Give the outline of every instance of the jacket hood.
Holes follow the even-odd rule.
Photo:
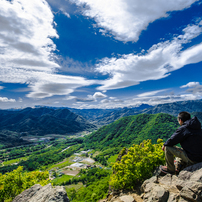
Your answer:
[[[197,117],[193,117],[193,118],[184,122],[183,125],[186,125],[187,128],[193,129],[198,130],[196,129],[201,129],[201,124],[198,119]]]

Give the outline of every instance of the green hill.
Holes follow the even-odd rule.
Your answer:
[[[170,137],[179,125],[177,121],[176,117],[172,116],[168,114],[158,113],[160,114],[141,114],[132,116],[124,117],[106,126],[104,126],[95,132],[91,133],[85,141],[86,145],[91,148],[104,150],[105,149],[115,147],[125,147],[130,146],[133,144],[138,144],[144,140],[151,139],[153,143],[157,143],[156,142],[159,137],[165,141],[168,137]]]

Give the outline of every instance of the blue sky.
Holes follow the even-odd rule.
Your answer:
[[[202,99],[202,0],[146,0],[142,1],[134,0],[38,0],[31,1],[23,0],[0,0],[0,109],[32,107],[38,105],[61,107],[86,108],[110,108],[136,106],[143,103],[153,105],[178,101]]]

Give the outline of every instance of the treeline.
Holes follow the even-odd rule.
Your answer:
[[[31,143],[27,141],[26,141],[19,137],[21,136],[20,133],[12,131],[6,130],[0,130],[0,149],[1,149],[17,146],[23,145],[27,145]]]
[[[25,145],[18,148],[11,148],[5,149],[0,151],[0,160],[5,161],[5,160],[9,160],[19,158],[26,156],[28,156],[32,153],[38,151],[44,152],[43,151],[43,149],[47,147],[48,146],[44,144],[40,144],[38,145],[33,145],[25,146]]]

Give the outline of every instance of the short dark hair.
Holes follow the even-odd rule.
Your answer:
[[[181,112],[178,114],[178,119],[182,120],[184,122],[190,119],[191,119],[191,117],[190,113],[189,113],[185,111]]]

